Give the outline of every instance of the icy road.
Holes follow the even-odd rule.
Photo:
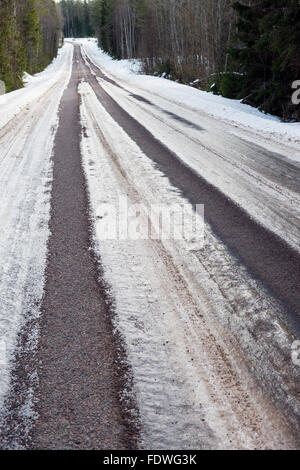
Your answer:
[[[0,385],[1,449],[287,449],[300,447],[299,377],[300,303],[300,175],[299,126],[283,124],[250,111],[248,127],[240,104],[232,110],[216,97],[162,79],[149,77],[131,78],[113,66],[92,41],[67,42],[53,64],[18,91],[0,98]],[[204,205],[204,242],[189,236],[102,239],[99,227],[109,215],[103,207],[116,207],[125,198],[128,205],[178,207],[185,206],[202,221],[202,216],[194,211],[197,204]],[[140,231],[150,229],[147,210],[139,216]]]

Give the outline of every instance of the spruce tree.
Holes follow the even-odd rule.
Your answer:
[[[238,98],[242,98],[244,102],[252,105],[266,112],[274,114],[286,119],[300,119],[300,108],[292,104],[291,99],[292,91],[291,84],[299,78],[300,52],[300,6],[298,0],[261,0],[253,2],[251,6],[246,6],[239,2],[232,4],[238,16],[236,27],[235,46],[228,49],[231,56],[231,68],[233,72],[241,74],[238,81],[234,78],[234,95]],[[228,81],[228,75],[222,79]]]
[[[23,43],[25,46],[27,62],[27,73],[34,73],[38,67],[38,54],[39,50],[40,28],[39,19],[36,0],[23,0],[21,5],[20,12],[20,27],[23,39]]]

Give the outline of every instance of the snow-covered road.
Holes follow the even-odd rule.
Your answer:
[[[181,86],[162,79],[144,79],[127,75],[95,48],[94,43],[85,40],[76,46],[74,65],[80,78],[81,155],[89,195],[94,248],[98,257],[99,267],[114,309],[114,325],[124,342],[127,363],[132,373],[133,385],[122,392],[133,395],[137,405],[140,424],[139,447],[149,449],[252,448],[290,448],[298,446],[299,416],[299,367],[291,361],[291,347],[300,332],[296,288],[299,279],[300,181],[300,153],[297,147],[297,133],[293,127],[290,140],[278,144],[280,133],[287,135],[286,124],[275,123],[269,134],[245,126],[245,116],[238,126],[216,117],[181,101]],[[1,303],[0,317],[2,334],[8,338],[6,360],[2,360],[0,399],[8,393],[10,361],[16,346],[17,336],[25,322],[38,315],[43,291],[52,175],[51,156],[57,125],[58,105],[70,76],[73,47],[67,43],[57,61],[59,65],[54,81],[30,102],[28,91],[18,92],[26,107],[0,129],[1,159],[1,257],[4,261],[0,287]],[[125,197],[128,205],[140,204],[139,229],[145,233],[151,224],[146,209],[158,204],[165,207],[187,207],[201,225],[203,215],[194,213],[195,204],[205,204],[205,238],[197,239],[188,230],[183,238],[102,239],[100,229],[109,215],[104,206],[116,207]],[[7,105],[11,117],[14,108]],[[191,88],[191,97],[198,92]]]

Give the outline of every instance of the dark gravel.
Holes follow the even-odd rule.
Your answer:
[[[59,126],[55,141],[54,168],[54,179],[52,192],[51,235],[48,248],[49,254],[46,276],[46,283],[40,323],[40,339],[37,353],[39,382],[37,411],[39,416],[33,432],[31,447],[35,449],[130,449],[136,447],[136,428],[128,420],[120,398],[124,379],[121,369],[117,364],[122,346],[113,333],[112,324],[112,313],[107,301],[105,291],[99,280],[97,264],[90,249],[90,226],[88,214],[88,202],[84,176],[81,165],[80,149],[79,98],[77,89],[81,74],[77,61],[78,53],[76,46],[71,81],[63,96],[61,103]]]

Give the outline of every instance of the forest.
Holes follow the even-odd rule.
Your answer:
[[[67,37],[96,36],[100,47],[116,58],[141,58],[145,73],[161,75],[203,89],[207,89],[229,98],[237,98],[266,112],[277,115],[286,120],[300,120],[300,108],[291,102],[292,83],[299,78],[300,58],[300,5],[298,0],[250,0],[242,1],[220,0],[61,0],[61,4],[64,20],[64,33]]]
[[[231,98],[239,99],[266,112],[279,116],[285,120],[300,120],[299,106],[292,103],[292,83],[300,78],[300,5],[298,0],[246,0],[242,1],[222,0],[61,0],[58,4],[51,0],[0,0],[0,79],[4,81],[8,91],[22,86],[22,72],[34,73],[45,67],[57,53],[61,27],[65,37],[97,37],[99,46],[117,59],[140,58],[145,73],[159,75]]]
[[[23,86],[23,76],[25,71],[31,75],[42,70],[51,62],[56,55],[61,37],[62,20],[55,0],[0,0],[0,79],[5,83],[6,91],[11,91]]]

